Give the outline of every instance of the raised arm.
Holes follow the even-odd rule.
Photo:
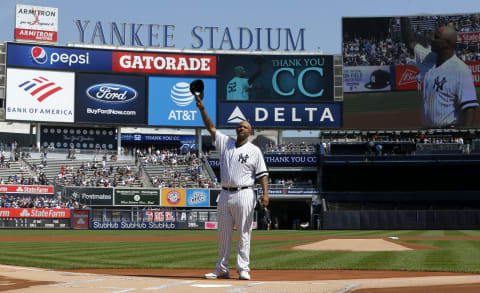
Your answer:
[[[412,53],[417,42],[415,36],[415,35],[411,28],[409,21],[407,17],[401,17],[400,19],[401,31],[405,44],[410,53]]]
[[[216,129],[213,122],[207,113],[203,103],[203,91],[200,96],[195,96],[196,101],[196,105],[199,110],[206,129],[210,134],[211,135],[213,140],[215,140],[216,130]]]

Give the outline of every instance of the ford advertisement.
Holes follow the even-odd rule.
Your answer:
[[[116,75],[79,73],[76,91],[76,100],[77,104],[75,114],[76,122],[114,124],[145,124],[145,105],[146,101],[145,84],[145,78],[141,76]]]
[[[25,44],[18,44],[8,43],[7,48],[7,66],[15,66],[39,68],[57,69],[80,70],[112,71],[112,51],[78,49],[63,47],[29,45]]]

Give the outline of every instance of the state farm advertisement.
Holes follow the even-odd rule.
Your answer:
[[[480,61],[468,61],[466,62],[465,62],[469,67],[471,69],[475,86],[480,86]]]
[[[420,72],[420,71],[416,66],[412,65],[399,65],[395,66],[395,75],[396,89],[399,90],[416,90],[417,88],[417,76]]]
[[[46,42],[53,43],[57,43],[58,19],[58,8],[25,5],[17,4],[16,7],[16,17],[15,36],[15,40],[24,40]]]
[[[138,53],[136,52],[112,52],[112,70],[119,72],[130,72],[143,73],[166,74],[199,75],[216,75],[216,56],[210,55],[189,55],[167,54]]]
[[[461,42],[465,43],[472,42],[480,42],[480,32],[466,32],[464,33],[458,33],[457,36],[457,43]]]
[[[30,185],[0,185],[0,193],[24,194],[53,194],[53,186]]]
[[[39,209],[25,208],[0,208],[0,218],[52,218],[56,219],[61,218],[70,218],[70,209],[51,209],[43,208]]]

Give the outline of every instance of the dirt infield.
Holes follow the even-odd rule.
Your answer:
[[[475,274],[440,272],[341,270],[252,270],[252,281],[239,281],[236,273],[232,271],[231,280],[204,280],[203,276],[208,270],[196,269],[89,269],[62,271],[34,268],[28,268],[4,265],[0,265],[0,291],[10,291],[30,293],[57,292],[79,292],[83,293],[110,292],[191,292],[296,292],[374,292],[378,293],[395,292],[426,292],[430,290],[437,292],[458,292],[463,293],[480,292],[480,275]],[[159,241],[215,241],[217,237],[138,237],[104,236],[49,237],[39,236],[9,236],[0,237],[0,241]],[[330,237],[253,237],[252,240],[312,240],[313,243],[336,239],[354,243],[362,239],[378,240],[404,246],[409,249],[439,249],[437,248],[405,243],[400,240],[452,240],[457,239],[480,240],[480,237],[400,237],[394,240],[387,237]],[[295,245],[287,247],[277,247],[274,249],[295,249]]]

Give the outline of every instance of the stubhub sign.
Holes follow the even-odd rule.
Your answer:
[[[112,71],[112,55],[111,51],[95,50],[88,50],[68,48],[64,47],[43,46],[20,44],[16,44],[8,43],[7,48],[7,66],[20,66],[40,68],[69,69],[108,71]]]
[[[291,128],[300,127],[323,128],[340,128],[342,125],[342,107],[341,103],[290,104],[270,103],[220,103],[218,112],[219,116],[218,127],[235,127],[240,121],[247,120],[252,126],[263,127],[272,127]]]

